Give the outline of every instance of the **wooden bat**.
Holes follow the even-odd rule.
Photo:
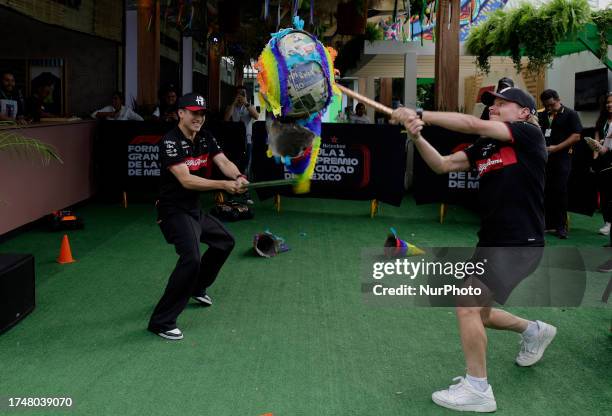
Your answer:
[[[357,100],[370,107],[371,107],[380,112],[386,114],[390,116],[393,112],[392,109],[384,105],[362,95],[339,84],[335,84],[344,94]]]
[[[250,183],[246,185],[249,190],[270,187],[274,187],[290,185],[293,185],[297,182],[293,179],[283,179],[279,180],[275,180],[256,182]]]

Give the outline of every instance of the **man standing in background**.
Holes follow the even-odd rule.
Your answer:
[[[252,155],[252,127],[253,121],[259,119],[259,114],[255,108],[248,101],[246,87],[242,85],[236,86],[236,95],[234,101],[227,107],[224,118],[225,121],[232,121],[236,122],[241,121],[244,123],[246,131],[246,166],[244,166],[244,172],[248,175],[250,171]]]
[[[538,120],[546,141],[548,156],[548,160],[546,168],[545,207],[546,230],[555,232],[560,239],[567,239],[567,230],[568,182],[571,169],[571,157],[572,145],[580,140],[580,134],[583,129],[577,112],[565,106],[561,102],[557,91],[550,89],[543,91],[540,97],[546,110],[538,113]]]

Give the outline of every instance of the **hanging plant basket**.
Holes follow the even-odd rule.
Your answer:
[[[603,9],[592,13],[591,18],[597,29],[599,37],[600,48],[598,52],[599,57],[602,62],[605,62],[607,58],[608,42],[609,37],[612,32],[612,7],[608,7],[607,9]]]
[[[591,22],[591,11],[587,0],[554,0],[537,8],[530,4],[524,3],[517,8],[506,11],[500,9],[491,14],[483,23],[471,29],[466,45],[467,50],[476,57],[476,63],[480,70],[486,73],[490,70],[489,57],[496,55],[510,55],[518,72],[522,70],[521,59],[525,56],[529,61],[527,67],[528,72],[535,73],[551,65],[555,56],[555,49],[557,44],[568,37],[575,36],[587,23]]]

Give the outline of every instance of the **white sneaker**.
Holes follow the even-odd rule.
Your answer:
[[[604,226],[599,229],[599,234],[604,235],[606,236],[610,234],[611,227],[612,225],[610,222],[605,222]]]
[[[539,328],[537,335],[530,337],[521,336],[522,338],[520,342],[521,347],[515,361],[518,365],[523,367],[530,366],[538,362],[542,357],[544,352],[555,336],[557,331],[556,327],[553,326],[540,321],[536,321]]]
[[[432,394],[432,399],[437,405],[454,410],[462,411],[485,412],[493,412],[497,410],[496,402],[493,393],[492,387],[489,385],[485,392],[481,392],[476,389],[463,377],[455,377],[453,381],[459,380],[458,384],[451,385],[449,389],[437,391]]]
[[[193,299],[200,303],[201,305],[206,306],[211,306],[213,303],[212,298],[208,295],[204,293],[204,294],[199,295],[197,296],[193,296]]]
[[[166,339],[171,340],[179,340],[183,339],[183,333],[178,328],[174,328],[174,329],[161,332],[158,333],[159,336]]]

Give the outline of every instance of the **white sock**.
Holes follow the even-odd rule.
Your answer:
[[[527,329],[521,334],[526,337],[531,337],[537,335],[539,328],[537,322],[533,321],[529,321]]]
[[[485,392],[488,388],[489,385],[486,377],[484,378],[480,378],[474,377],[468,374],[466,374],[466,378],[470,384],[471,385],[477,390],[481,392]]]

